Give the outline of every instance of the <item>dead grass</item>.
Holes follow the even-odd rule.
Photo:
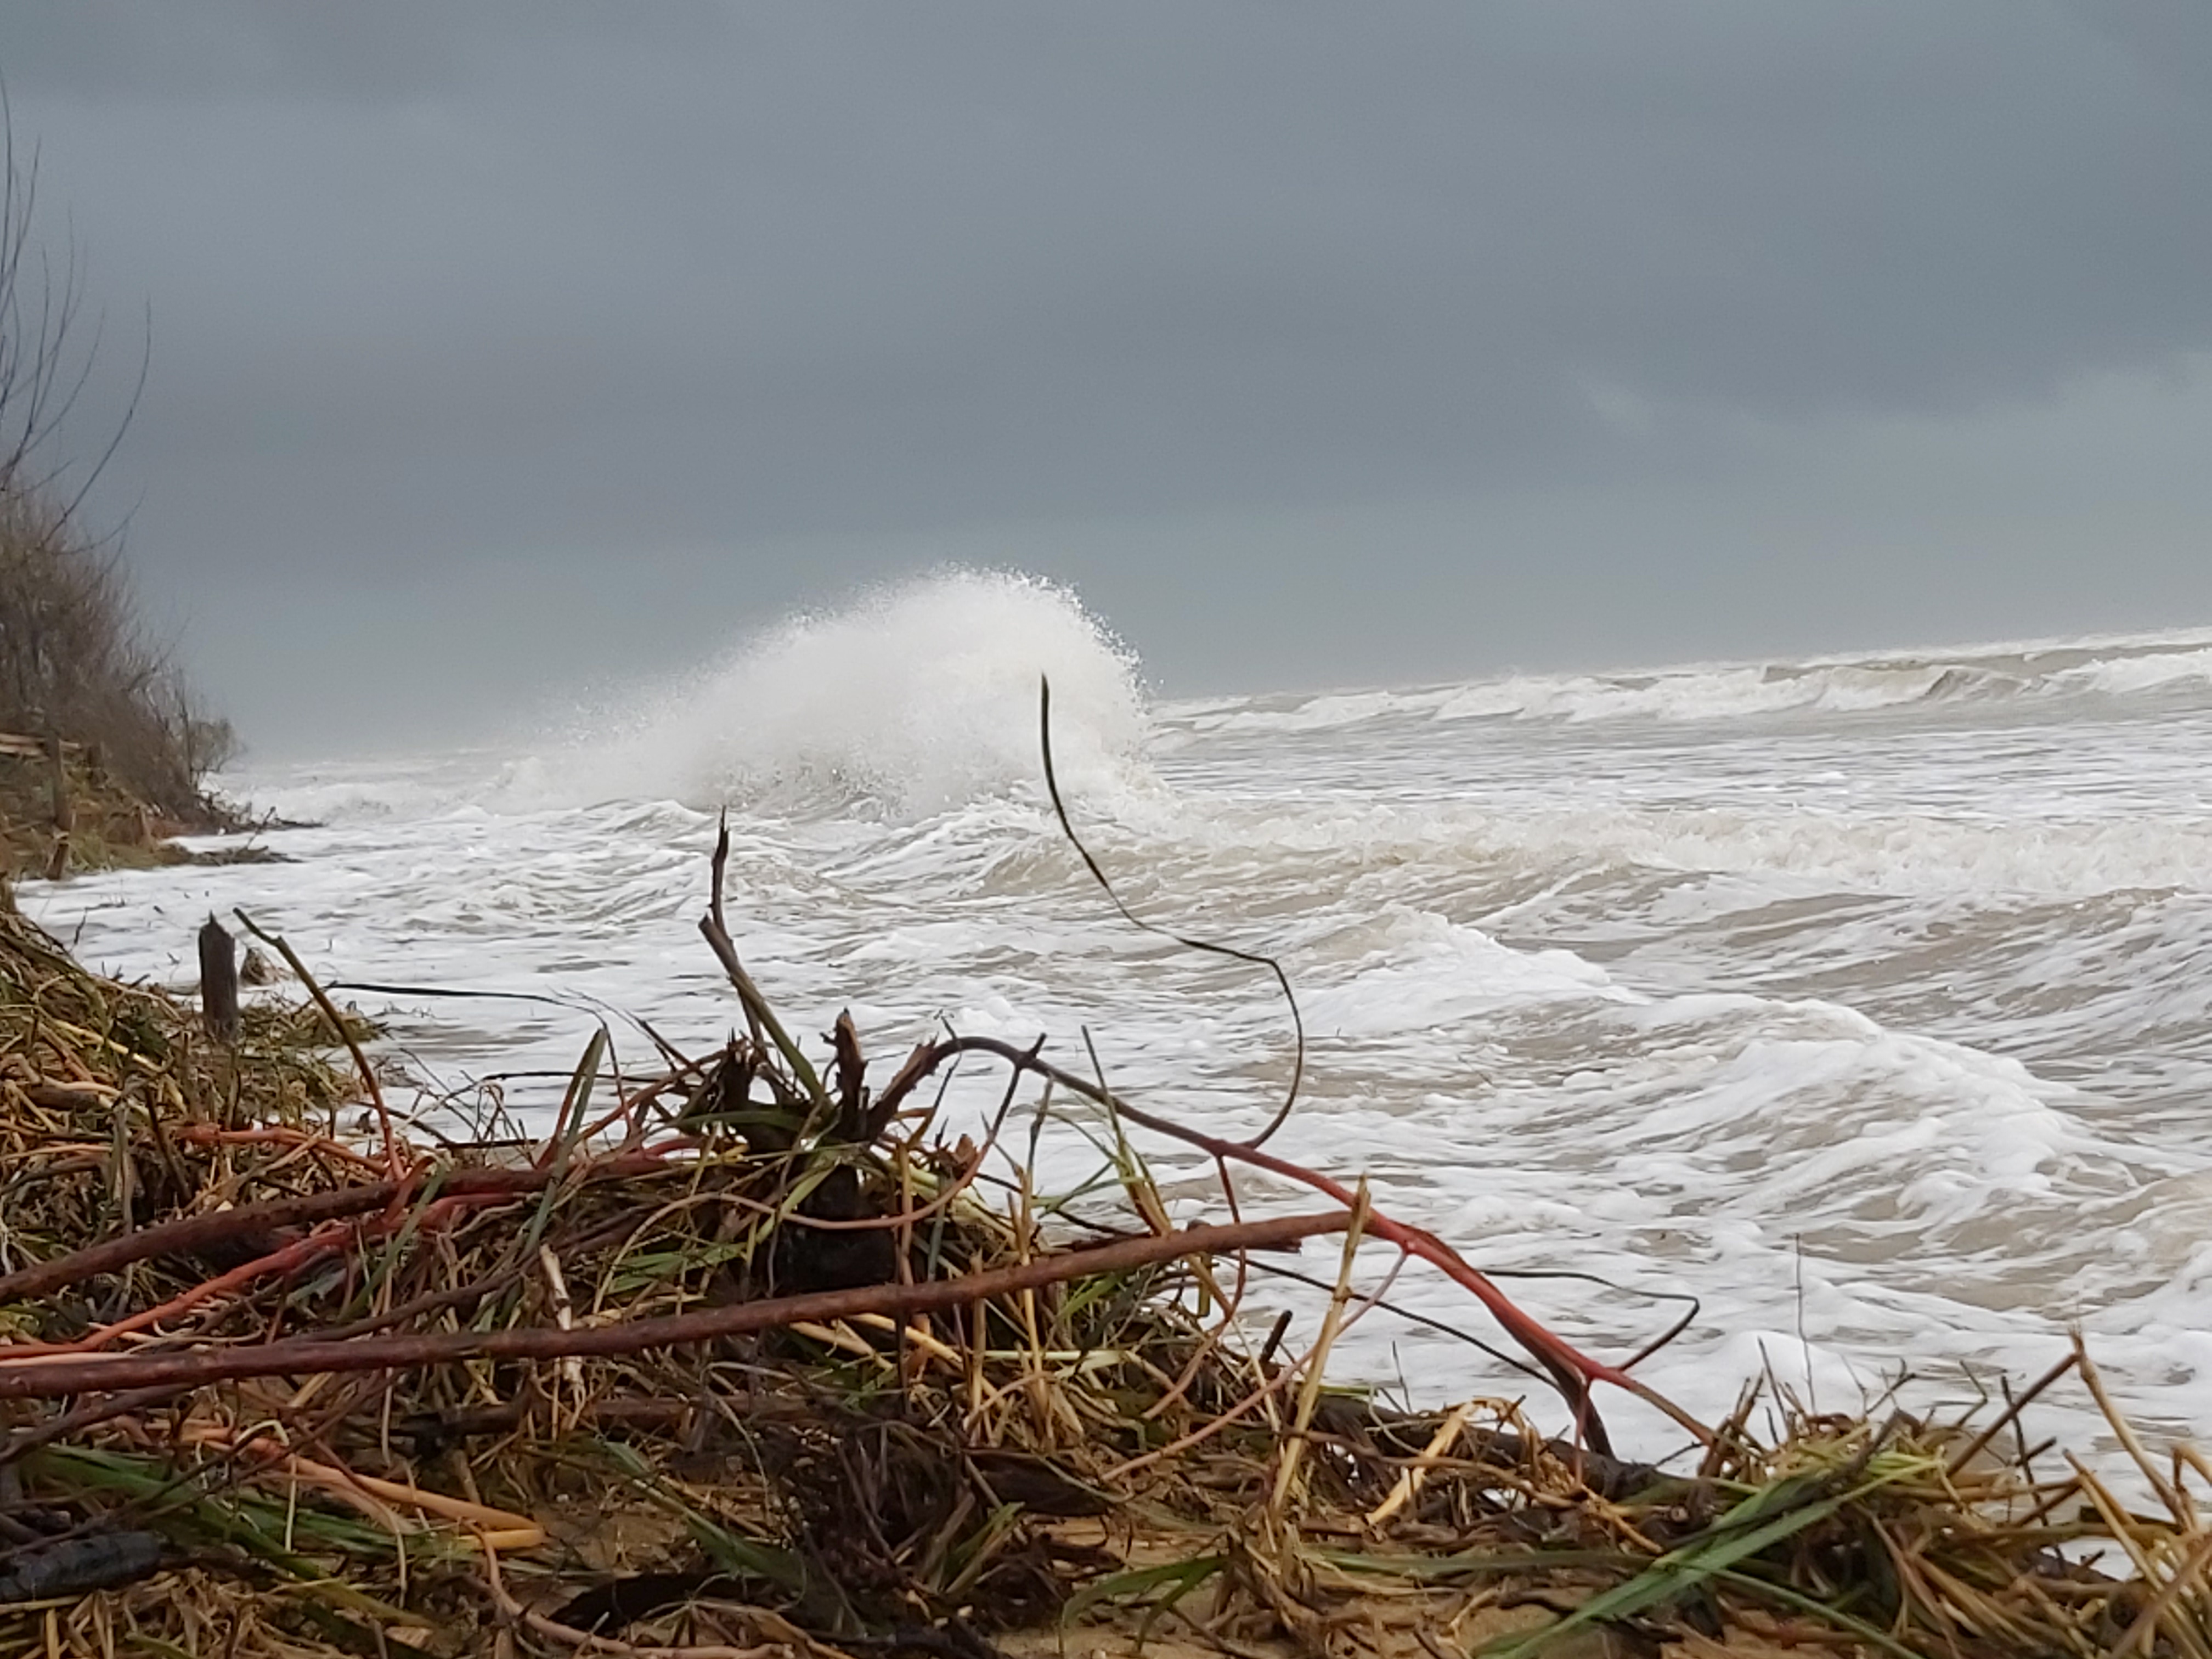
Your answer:
[[[1298,1216],[1177,1232],[1121,1130],[1127,1102],[1079,1098],[1032,1054],[1016,1064],[990,1132],[947,1137],[926,1085],[964,1055],[927,1048],[875,1085],[849,1021],[810,1054],[761,997],[722,934],[749,1034],[701,1056],[665,1048],[654,1075],[615,1079],[599,1041],[581,1058],[553,1134],[450,1144],[392,1112],[379,1083],[331,1065],[316,1009],[259,1010],[235,1048],[213,1044],[167,996],[98,981],[11,910],[0,910],[0,1652],[118,1655],[935,1653],[1126,1650],[1141,1638],[1175,1653],[1389,1655],[1771,1651],[1773,1644],[1914,1656],[2212,1654],[2211,1548],[2194,1452],[2140,1455],[2157,1512],[2133,1514],[2097,1474],[2027,1444],[2021,1407],[1961,1423],[1791,1414],[1774,1445],[1753,1436],[1751,1407],[1702,1432],[1702,1464],[1666,1474],[1540,1435],[1504,1401],[1404,1414],[1326,1381],[1331,1344],[1382,1292],[1352,1274],[1352,1241],[1390,1237],[1364,1194]],[[1310,1328],[1247,1316],[1248,1285],[1298,1237],[1334,1296]],[[1022,1149],[1046,1118],[1098,1147],[1103,1180],[1080,1200],[1032,1192]],[[2090,1368],[2039,1385],[2101,1389]]]

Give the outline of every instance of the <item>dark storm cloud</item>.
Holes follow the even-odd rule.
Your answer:
[[[1733,422],[1922,416],[1958,421],[2104,373],[2167,369],[2212,347],[2212,41],[2199,3],[1950,3],[1199,4],[844,6],[102,5],[15,9],[0,29],[0,69],[112,307],[154,306],[155,376],[125,467],[143,495],[133,535],[171,587],[274,581],[308,600],[319,579],[414,580],[450,567],[611,568],[670,550],[1184,514],[1265,513],[1518,490],[1646,489],[1734,464]],[[1217,546],[1216,599],[1281,560]],[[1370,550],[1375,580],[1419,585],[1425,553]],[[775,603],[807,584],[764,570],[757,590]],[[1143,586],[1105,558],[1085,586]]]

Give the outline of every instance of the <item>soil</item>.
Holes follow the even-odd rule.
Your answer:
[[[242,827],[211,800],[203,813],[188,821],[159,814],[105,772],[94,757],[71,744],[66,746],[64,770],[68,801],[67,854],[60,871],[148,867],[174,863],[240,861],[274,856],[247,846],[211,854],[191,852],[174,844],[173,837]],[[25,878],[43,877],[54,868],[56,842],[65,834],[57,825],[52,764],[36,738],[0,732],[0,876]]]

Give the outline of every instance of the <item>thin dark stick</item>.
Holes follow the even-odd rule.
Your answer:
[[[1475,1296],[1513,1339],[1542,1365],[1589,1433],[1593,1449],[1609,1451],[1603,1427],[1590,1408],[1589,1384],[1601,1381],[1642,1399],[1708,1445],[1714,1432],[1655,1389],[1620,1368],[1589,1358],[1522,1310],[1497,1285],[1437,1236],[1376,1212],[1366,1224],[1376,1236],[1426,1260]],[[1141,1127],[1183,1142],[1209,1154],[1245,1163],[1311,1188],[1348,1206],[1354,1194],[1345,1184],[1317,1170],[1243,1143],[1213,1136],[1135,1106],[1086,1079],[1037,1059],[1000,1038],[972,1036],[949,1037],[909,1061],[892,1086],[911,1090],[945,1060],[963,1052],[988,1053],[1007,1064],[1024,1066]]]
[[[1292,1076],[1285,1097],[1267,1123],[1255,1135],[1241,1144],[1255,1150],[1264,1146],[1280,1128],[1296,1106],[1303,1078],[1305,1058],[1305,1039],[1301,1011],[1287,974],[1279,960],[1267,954],[1186,936],[1138,917],[1120,897],[1105,872],[1074,830],[1057,782],[1051,739],[1049,679],[1041,677],[1040,720],[1043,772],[1048,794],[1060,825],[1085,866],[1116,911],[1133,926],[1182,946],[1267,969],[1279,983],[1287,1003],[1293,1026],[1295,1047]]]
[[[1947,1474],[1954,1478],[2034,1401],[2077,1365],[2081,1354],[2077,1347],[2045,1373],[2021,1395],[2008,1400],[2008,1407],[1966,1448],[1952,1459],[1947,1468]]]
[[[392,1117],[370,1063],[343,1015],[284,938],[266,933],[240,908],[233,911],[247,931],[277,951],[303,985],[351,1057],[377,1114],[389,1176],[396,1181],[402,1177],[403,1165]]]
[[[740,960],[725,921],[723,902],[724,878],[729,847],[726,811],[721,818],[711,864],[710,904],[698,927],[738,994],[756,1049],[761,1049],[763,1031],[784,1059],[815,1112],[827,1111],[827,1094],[814,1067],[781,1023]]]

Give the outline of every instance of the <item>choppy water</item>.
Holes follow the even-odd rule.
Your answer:
[[[170,982],[188,980],[190,932],[208,912],[241,904],[333,978],[527,993],[567,1003],[363,996],[424,1076],[492,1079],[519,1110],[544,1109],[604,1006],[705,1048],[732,1014],[696,932],[717,804],[732,805],[731,918],[758,980],[809,1030],[848,1006],[884,1065],[938,1023],[1030,1041],[1080,1066],[1086,1027],[1117,1087],[1188,1119],[1238,1132],[1264,1121],[1288,1075],[1290,1027],[1264,976],[1139,933],[1112,916],[1054,827],[1036,783],[1036,679],[1049,672],[1069,802],[1132,906],[1155,920],[1279,954],[1297,984],[1311,1037],[1305,1102],[1275,1146],[1339,1174],[1371,1175],[1380,1206],[1441,1232],[1486,1267],[1599,1273],[1620,1288],[1516,1280],[1528,1303],[1595,1352],[1632,1352],[1674,1311],[1638,1292],[1693,1291],[1700,1317],[1645,1373],[1696,1411],[1717,1416],[1761,1364],[1849,1407],[1909,1361],[1927,1389],[1963,1397],[1966,1374],[2040,1370],[2081,1324],[2119,1393],[2154,1431],[2212,1431],[2212,634],[1149,704],[1134,664],[1062,594],[1015,578],[953,574],[757,640],[722,670],[584,738],[490,753],[298,768],[235,781],[258,804],[324,823],[264,837],[295,863],[111,875],[23,891],[25,903],[95,963]],[[1432,1395],[1522,1386],[1473,1349],[1377,1313],[1358,1328],[1350,1363]],[[1458,1291],[1409,1271],[1397,1299],[1456,1326],[1482,1328]],[[1080,1172],[1074,1142],[1050,1155],[1057,1176]],[[647,1063],[644,1041],[617,1024],[628,1060]]]

